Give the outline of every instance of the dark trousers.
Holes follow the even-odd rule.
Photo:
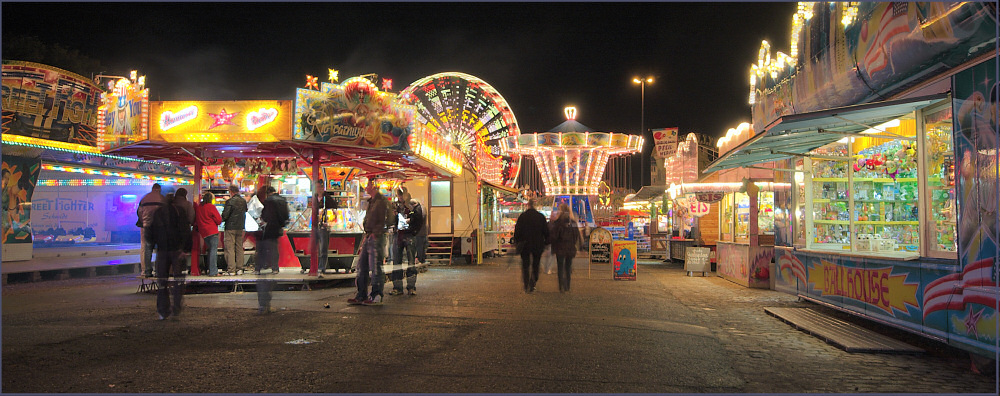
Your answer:
[[[279,268],[279,264],[278,239],[259,239],[256,244],[257,256],[255,262],[255,268],[257,272],[264,268],[270,268],[276,272]]]
[[[384,254],[386,235],[381,235],[377,236],[370,234],[366,234],[362,242],[362,246],[358,260],[358,266],[356,276],[356,284],[357,290],[356,299],[363,300],[377,296],[382,296],[383,292],[383,284],[385,276],[384,269],[382,268],[384,261]],[[368,292],[368,285],[371,285],[371,293]]]
[[[157,284],[158,288],[156,305],[158,314],[167,317],[173,314],[179,314],[182,307],[182,300],[185,276],[182,272],[182,266],[180,258],[181,253],[178,249],[173,251],[158,251],[156,262]],[[173,301],[171,305],[171,297]]]
[[[399,291],[403,291],[403,284],[402,279],[404,276],[404,271],[402,265],[405,257],[408,261],[408,265],[405,271],[405,275],[407,282],[407,289],[415,289],[415,284],[417,272],[414,261],[415,255],[414,236],[405,235],[398,236],[393,247],[393,270],[390,277],[393,283],[393,289]]]
[[[541,252],[536,252],[525,249],[521,251],[522,271],[522,278],[525,290],[527,291],[534,288],[539,275],[539,271],[541,255]],[[530,267],[530,275],[529,272],[529,265]]]
[[[559,291],[569,291],[570,287],[570,281],[572,269],[572,263],[573,257],[556,255],[559,286]]]
[[[320,227],[316,232],[317,243],[315,244],[318,264],[318,273],[322,274],[325,270],[328,262],[330,231]]]

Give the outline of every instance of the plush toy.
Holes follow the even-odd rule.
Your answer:
[[[866,167],[867,161],[863,155],[855,155],[856,161],[853,165],[853,171],[858,172],[862,169]]]

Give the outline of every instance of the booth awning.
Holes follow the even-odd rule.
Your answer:
[[[648,201],[652,199],[660,196],[664,194],[668,187],[669,186],[660,185],[658,186],[645,186],[641,187],[639,191],[633,195],[625,199],[625,202]]]
[[[797,155],[804,155],[817,148],[842,139],[844,134],[857,134],[872,127],[897,118],[947,98],[947,93],[915,98],[878,102],[785,116],[779,118],[766,127],[765,130],[730,151],[711,164],[703,173],[708,173],[760,163],[784,159]]]

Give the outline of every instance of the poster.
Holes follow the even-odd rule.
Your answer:
[[[411,151],[409,138],[413,131],[413,125],[415,106],[402,104],[395,94],[380,91],[374,83],[365,78],[353,77],[340,84],[322,83],[320,91],[298,88],[294,109],[294,137],[298,140],[306,140],[359,147],[397,150],[407,152]]]
[[[612,242],[612,267],[614,280],[624,280],[635,281],[637,268],[637,241],[620,241],[616,240]]]
[[[671,128],[655,129],[651,130],[654,139],[655,149],[653,153],[654,158],[661,159],[667,158],[674,155],[677,149],[678,127]]]
[[[604,228],[598,227],[593,230],[590,235],[590,260],[592,264],[611,264],[611,259],[612,237],[610,232]]]
[[[41,159],[3,155],[2,170],[2,205],[3,209],[2,220],[2,242],[6,244],[31,244],[33,240],[31,224],[31,207],[32,197],[41,167]]]

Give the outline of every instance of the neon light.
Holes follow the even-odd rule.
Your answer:
[[[275,120],[278,114],[278,110],[274,108],[261,108],[258,110],[249,112],[246,117],[248,130],[254,130]]]
[[[319,90],[318,83],[318,77],[315,77],[311,75],[306,75],[306,81],[305,88],[309,89],[310,88],[314,89],[315,90]]]
[[[187,178],[171,177],[167,177],[148,174],[125,172],[121,172],[109,170],[68,166],[43,163],[42,170],[60,171],[74,173],[81,173],[95,175],[120,177],[130,179],[139,179],[160,181],[178,183],[192,183],[191,179]]]
[[[180,111],[176,114],[170,111],[164,111],[160,116],[160,126],[161,130],[165,131],[192,120],[196,119],[198,116],[199,110],[197,106],[193,105]]]
[[[335,82],[339,81],[339,71],[331,68],[332,69],[328,69],[329,71],[329,79],[331,82]]]
[[[64,186],[147,186],[156,183],[152,180],[112,179],[44,179],[38,181],[36,185],[39,186],[53,187]]]
[[[564,108],[564,113],[566,117],[567,120],[576,120],[577,109],[574,107],[568,107]]]
[[[214,119],[214,123],[207,129],[212,129],[219,126],[226,125],[236,125],[230,120],[240,112],[232,113],[228,113],[224,108],[218,113],[208,113],[208,115]]]
[[[391,90],[392,88],[392,79],[388,79],[384,78],[382,80],[382,89],[385,90]]]
[[[23,145],[30,145],[39,146],[43,148],[60,149],[64,151],[73,151],[94,154],[100,154],[99,150],[95,147],[65,142],[55,141],[26,136],[9,134],[4,133],[2,137],[3,143],[19,143]]]

